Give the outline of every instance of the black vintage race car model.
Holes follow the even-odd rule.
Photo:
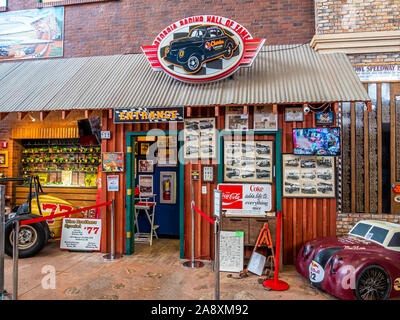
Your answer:
[[[188,73],[197,73],[205,62],[214,60],[220,57],[226,59],[230,59],[238,46],[234,39],[221,28],[213,25],[203,25],[193,28],[190,32],[187,37],[172,40],[169,45],[165,48],[165,54],[163,59],[167,62],[182,68]]]

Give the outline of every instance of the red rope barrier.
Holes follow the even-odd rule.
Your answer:
[[[98,205],[78,209],[57,214],[51,215],[50,216],[34,218],[34,219],[20,221],[20,226],[25,225],[48,220],[56,218],[73,214],[88,210],[93,209],[104,206],[110,205],[112,202],[113,201],[109,201]]]
[[[212,224],[214,224],[214,220],[213,220],[204,213],[198,209],[198,208],[193,205],[193,209],[201,215],[209,222]]]

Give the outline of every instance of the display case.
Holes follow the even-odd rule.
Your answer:
[[[22,174],[24,177],[32,175],[38,175],[42,185],[52,186],[79,187],[97,187],[97,175],[99,166],[101,163],[101,146],[81,146],[78,139],[38,139],[36,140],[21,140],[22,149],[21,160]]]

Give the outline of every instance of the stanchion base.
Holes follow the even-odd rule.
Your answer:
[[[268,290],[280,291],[284,291],[288,289],[289,287],[289,285],[285,282],[280,280],[268,279],[269,280],[265,280],[263,283],[264,288]]]
[[[191,268],[200,268],[204,266],[204,263],[200,261],[193,261],[189,260],[191,261],[185,261],[183,264],[184,267]]]
[[[123,256],[120,254],[115,254],[113,258],[110,252],[109,254],[104,255],[103,257],[103,261],[113,261],[117,259],[119,259]]]

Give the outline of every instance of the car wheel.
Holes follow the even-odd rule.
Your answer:
[[[47,233],[44,225],[40,222],[30,224],[28,225],[20,226],[19,235],[18,234],[19,243],[18,247],[19,251],[19,258],[24,258],[31,257],[35,255],[43,248],[47,241]],[[7,221],[5,228],[5,250],[6,254],[12,257],[13,255],[13,236],[14,232],[13,227],[15,219]],[[24,220],[28,220],[32,218],[31,216],[26,216],[18,219],[21,221]]]
[[[381,267],[377,265],[370,265],[363,269],[358,275],[356,281],[355,295],[358,300],[383,300],[387,299],[390,293],[391,289],[391,283],[390,278],[387,272]]]
[[[230,58],[232,54],[233,49],[233,45],[230,41],[227,45],[224,55],[225,58]]]
[[[187,62],[186,68],[188,72],[196,72],[200,67],[200,59],[198,55],[196,54],[192,54],[189,58]]]

